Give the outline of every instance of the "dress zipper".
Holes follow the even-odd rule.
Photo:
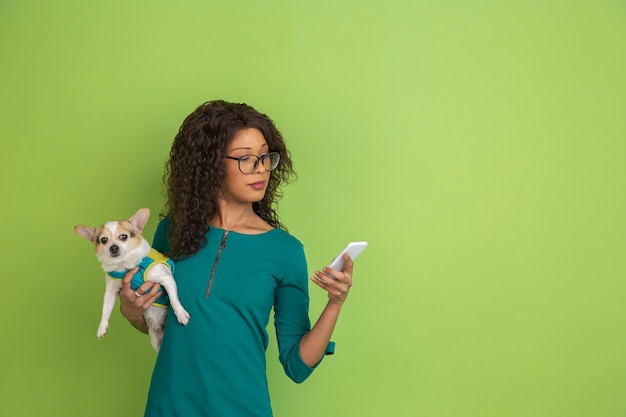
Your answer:
[[[218,250],[213,266],[210,277],[205,298],[208,299],[212,286],[214,277],[219,260],[222,252],[226,247],[226,241],[229,231],[230,230],[225,230]]]

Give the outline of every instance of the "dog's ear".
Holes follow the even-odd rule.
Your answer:
[[[129,220],[129,222],[133,224],[139,231],[140,232],[142,232],[144,226],[147,222],[150,215],[150,212],[148,208],[140,208]]]
[[[92,242],[95,242],[96,236],[96,229],[91,227],[78,225],[74,227],[75,232],[80,236]]]

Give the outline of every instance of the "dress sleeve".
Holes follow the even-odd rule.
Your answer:
[[[153,240],[152,247],[158,251],[163,254],[167,253],[170,249],[170,245],[167,241],[167,232],[170,223],[169,218],[166,217],[161,220],[157,226]]]
[[[279,359],[287,375],[296,383],[301,383],[312,373],[315,368],[311,368],[301,359],[299,345],[303,336],[310,330],[311,326],[308,314],[309,309],[308,276],[307,265],[303,248],[301,245],[291,258],[286,270],[275,291],[274,309],[275,313],[274,321],[279,351]],[[328,350],[332,350],[332,341]]]

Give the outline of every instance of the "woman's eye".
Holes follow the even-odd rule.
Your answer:
[[[239,158],[241,162],[246,162],[250,161],[251,157],[249,156],[241,156],[243,157]]]

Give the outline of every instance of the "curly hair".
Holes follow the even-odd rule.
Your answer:
[[[167,255],[174,259],[181,259],[197,253],[207,242],[205,236],[209,229],[209,223],[217,213],[217,198],[225,188],[226,180],[225,156],[229,145],[240,130],[248,128],[256,128],[262,133],[269,146],[269,150],[280,154],[280,163],[276,169],[272,171],[264,197],[261,201],[253,203],[253,211],[272,227],[286,229],[279,219],[273,204],[282,197],[281,186],[289,183],[291,177],[295,177],[290,154],[287,149],[281,133],[270,118],[244,103],[231,103],[220,100],[206,102],[201,105],[185,119],[174,139],[163,177],[165,188],[165,204],[163,216],[167,216],[171,223],[167,234],[170,250]]]

